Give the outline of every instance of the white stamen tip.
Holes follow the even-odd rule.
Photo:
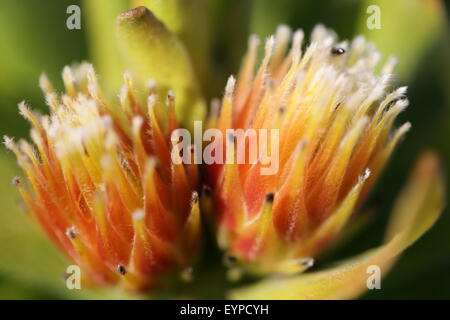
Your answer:
[[[77,229],[73,226],[69,227],[66,231],[66,235],[71,239],[75,239],[77,235],[76,230]]]
[[[314,264],[314,259],[310,257],[306,257],[308,258],[303,258],[298,260],[298,263],[302,266],[308,268],[312,267]]]
[[[8,136],[4,135],[3,138],[3,142],[5,146],[9,149],[12,149],[14,146],[14,142],[13,138],[12,138]]]
[[[63,76],[68,77],[72,77],[72,71],[70,67],[66,65],[65,67],[64,65],[63,72]]]
[[[126,272],[126,268],[123,264],[119,264],[117,267],[117,272],[122,276],[126,275],[127,271]]]
[[[198,202],[199,198],[198,192],[197,191],[193,191],[191,197],[191,203],[193,204]]]
[[[154,94],[150,94],[147,99],[148,107],[150,108],[155,106],[157,99],[156,95]]]
[[[363,174],[360,178],[360,181],[363,182],[365,181],[370,177],[371,173],[370,169],[368,168],[366,168]]]
[[[275,38],[273,35],[269,37],[266,41],[265,50],[266,50],[266,54],[271,54],[272,51],[275,44]]]
[[[126,85],[122,85],[121,90],[120,88],[119,99],[121,104],[124,105],[126,101],[128,93],[128,87]]]
[[[97,74],[96,76],[95,70],[92,64],[88,64],[87,67],[87,77],[89,82],[94,83],[97,81]]]
[[[290,37],[291,33],[291,29],[286,25],[280,25],[277,29],[276,34],[276,38],[278,42],[281,42],[288,41]]]
[[[131,79],[131,73],[129,71],[125,71],[123,74],[123,78],[124,80]]]
[[[26,101],[21,101],[18,105],[19,113],[24,117],[26,117],[26,114],[28,110],[28,108],[25,102]]]
[[[152,89],[156,88],[157,84],[156,80],[152,79],[148,79],[150,80],[147,80],[146,84],[147,88]]]
[[[53,88],[46,74],[44,73],[42,73],[39,78],[39,86],[44,93],[49,93],[53,91]]]
[[[143,118],[139,116],[134,116],[136,117],[133,117],[132,121],[133,131],[134,129],[137,133],[139,131],[143,123]]]
[[[14,178],[13,176],[12,183],[14,186],[20,186],[21,182],[21,179],[17,176],[15,176]]]
[[[125,85],[127,85],[130,89],[133,85],[133,79],[131,73],[127,71],[125,71],[123,75],[123,77]]]
[[[235,76],[230,76],[228,79],[225,90],[227,95],[232,95],[234,91],[236,81],[234,77]]]
[[[169,90],[167,96],[167,97],[169,100],[173,100],[175,99],[175,95],[173,91],[171,90]]]
[[[48,81],[48,78],[46,74],[45,73],[41,73],[39,77],[39,83],[41,86],[42,88],[42,84],[43,84]]]
[[[412,125],[410,122],[407,122],[405,123],[401,126],[399,130],[401,130],[403,134],[407,132],[411,129]]]
[[[211,100],[210,107],[211,113],[214,117],[218,116],[221,105],[221,103],[220,99],[216,98],[214,98]]]
[[[143,209],[139,209],[135,211],[132,216],[133,220],[136,221],[144,219],[145,215],[145,211]]]
[[[248,47],[254,49],[259,45],[260,41],[258,36],[254,34],[252,34],[249,38],[249,40]]]

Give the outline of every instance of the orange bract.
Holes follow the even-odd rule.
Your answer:
[[[214,193],[219,245],[252,270],[259,273],[272,272],[290,273],[300,271],[311,264],[311,260],[325,249],[349,219],[353,211],[365,197],[400,139],[411,125],[406,123],[390,135],[395,118],[408,104],[405,86],[388,94],[395,60],[389,59],[378,76],[374,71],[381,55],[361,37],[355,38],[351,44],[337,43],[335,34],[319,25],[312,33],[311,44],[302,52],[303,31],[298,31],[293,35],[292,48],[286,52],[292,34],[287,27],[279,27],[276,37],[268,38],[265,48],[265,55],[259,69],[254,73],[257,57],[258,38],[251,36],[248,50],[235,85],[235,80],[230,78],[220,111],[212,112],[208,124],[225,132],[226,128],[245,129],[279,129],[279,171],[271,176],[260,174],[261,164],[218,164],[209,166],[210,183]]]
[[[37,150],[25,140],[16,144],[6,136],[5,143],[15,154],[28,179],[33,191],[31,195],[24,187],[19,186],[23,197],[39,223],[60,249],[85,270],[91,280],[98,284],[110,284],[121,283],[128,288],[141,289],[153,286],[158,276],[174,268],[188,267],[198,248],[200,237],[200,222],[197,191],[198,175],[196,165],[174,165],[170,159],[171,146],[170,135],[177,125],[173,95],[169,94],[164,125],[160,125],[155,114],[155,109],[159,104],[154,88],[149,88],[145,110],[140,105],[133,89],[132,79],[129,74],[125,74],[120,100],[125,120],[117,117],[102,97],[93,68],[85,63],[73,69],[66,67],[63,73],[66,93],[59,97],[45,76],[41,76],[41,84],[51,111],[50,116],[38,117],[21,102],[19,106],[21,114],[33,124],[31,136]]]

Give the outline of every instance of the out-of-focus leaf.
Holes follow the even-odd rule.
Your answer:
[[[257,0],[253,2],[251,18],[251,32],[256,34],[262,37],[266,37],[272,34],[276,29],[278,25],[288,23],[293,9],[294,3],[290,0],[280,0],[276,1],[270,0]]]
[[[367,38],[375,43],[379,51],[386,55],[393,55],[399,59],[399,65],[397,71],[400,75],[406,79],[412,75],[417,65],[425,53],[438,38],[443,29],[446,24],[445,11],[442,0],[398,0],[394,1],[388,0],[365,0],[362,5],[359,19],[357,25],[357,33],[364,34]],[[367,23],[368,19],[376,12],[374,10],[367,13],[368,7],[373,5],[378,6],[380,14],[380,29],[369,29]]]
[[[332,257],[335,253],[339,251],[343,246],[347,245],[359,234],[368,227],[369,223],[373,220],[375,213],[375,209],[371,208],[364,212],[358,213],[353,217],[351,219],[348,224],[336,237],[336,238],[327,250],[323,254],[322,258]]]
[[[76,60],[82,60],[85,56],[85,50],[83,30],[69,30],[66,25],[66,20],[69,16],[66,12],[67,7],[72,4],[76,4],[80,1],[63,0],[57,1],[50,6],[34,0],[24,0],[20,1],[0,1],[0,50],[1,54],[0,63],[0,126],[3,134],[7,133],[22,134],[24,126],[19,125],[17,120],[17,103],[24,99],[30,100],[35,107],[43,101],[38,85],[38,77],[44,70],[51,79],[57,79],[64,65]]]
[[[177,117],[184,126],[191,129],[193,125],[193,120],[202,120],[206,112],[206,106],[201,94],[194,70],[187,51],[181,41],[171,32],[146,7],[139,7],[123,13],[117,19],[117,39],[127,68],[137,80],[137,84],[141,91],[146,89],[146,85],[149,80],[155,80],[163,102],[168,90],[173,90],[176,98]]]
[[[325,270],[297,276],[284,278],[272,278],[253,285],[232,291],[231,297],[237,299],[347,299],[356,297],[366,290],[367,268],[372,265],[378,266],[384,275],[390,268],[398,255],[430,229],[438,218],[443,209],[445,200],[445,185],[437,157],[433,153],[427,152],[420,159],[414,170],[408,183],[400,195],[394,207],[392,220],[388,229],[387,241],[383,246],[366,252],[361,255],[341,263],[335,267]]]
[[[90,55],[97,71],[100,76],[100,81],[103,89],[109,96],[117,93],[120,88],[123,70],[123,65],[120,57],[114,32],[115,28],[115,19],[120,13],[129,9],[130,5],[130,0],[117,0],[113,1],[109,0],[83,0],[83,12],[85,13],[87,34],[89,42],[89,47]]]
[[[210,67],[211,63],[211,38],[212,34],[211,21],[211,0],[192,0],[188,1],[182,0],[133,0],[134,7],[141,6],[145,6],[151,10],[167,27],[171,31],[175,34],[182,40],[190,54],[196,73],[204,88],[209,87],[209,81],[212,71]]]
[[[254,0],[251,17],[251,32],[256,34],[263,38],[267,37],[274,33],[278,25],[285,24],[294,29],[302,28],[307,35],[317,24],[321,23],[337,32],[341,39],[350,38],[354,33],[354,20],[358,16],[361,0],[336,0],[316,1],[294,0],[282,0],[278,1],[264,0]]]
[[[246,52],[250,28],[253,0],[244,1],[240,0],[216,0],[211,2],[213,14],[212,28],[214,31],[214,36],[212,40],[213,52],[213,62],[214,62],[211,79],[212,95],[216,97],[222,94],[227,78],[238,71],[242,58]],[[209,94],[208,98],[212,97]]]

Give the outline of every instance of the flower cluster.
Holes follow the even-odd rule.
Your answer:
[[[356,37],[350,45],[346,42],[339,43],[332,32],[319,25],[313,30],[310,45],[302,52],[303,31],[296,31],[293,36],[291,50],[287,50],[291,35],[290,29],[282,25],[275,36],[268,39],[265,46],[265,56],[255,75],[258,38],[252,37],[234,89],[234,79],[230,78],[220,112],[213,114],[210,123],[222,130],[229,128],[242,129],[274,128],[279,130],[279,171],[272,175],[260,175],[261,163],[217,165],[209,168],[215,199],[219,244],[255,272],[298,272],[327,247],[349,219],[357,206],[362,202],[400,139],[410,127],[409,123],[404,124],[390,135],[395,118],[408,104],[405,86],[386,94],[390,88],[395,60],[389,59],[378,76],[374,71],[381,55],[361,37]]]
[[[268,149],[257,155],[276,157],[277,171],[264,175],[261,161],[208,163],[201,169],[195,160],[199,146],[182,149],[177,129],[192,129],[195,120],[201,120],[207,111],[190,55],[176,35],[144,6],[120,14],[116,21],[119,47],[131,72],[125,72],[118,99],[101,90],[93,66],[86,63],[64,68],[62,75],[66,93],[58,94],[44,74],[39,80],[51,114],[42,116],[31,110],[23,102],[19,104],[20,113],[32,123],[31,137],[33,144],[4,137],[5,146],[14,152],[29,184],[24,186],[18,177],[13,179],[33,216],[52,241],[98,285],[117,285],[137,291],[156,288],[172,272],[190,273],[201,246],[203,216],[210,221],[218,244],[235,268],[268,278],[249,286],[232,291],[229,296],[235,298],[349,298],[357,296],[365,289],[365,270],[369,263],[388,268],[399,254],[433,225],[441,211],[445,191],[436,156],[428,152],[421,159],[410,181],[397,202],[384,245],[361,256],[325,271],[301,273],[313,265],[315,259],[334,243],[369,193],[398,143],[411,126],[408,122],[395,129],[394,121],[407,106],[406,87],[392,88],[393,70],[397,60],[391,58],[378,68],[381,57],[372,44],[360,36],[349,42],[339,42],[335,33],[320,25],[313,30],[309,45],[303,45],[304,33],[282,26],[265,42],[265,54],[258,68],[258,38],[252,35],[238,76],[229,78],[223,99],[212,104],[206,127],[227,138],[212,140],[212,146],[225,151],[227,160],[251,148],[249,139],[238,145],[229,130],[278,131],[277,135],[264,137]],[[201,197],[196,191],[203,187]],[[274,274],[284,276],[270,278]]]
[[[5,136],[5,145],[14,152],[34,192],[33,197],[24,187],[18,185],[23,197],[37,220],[57,246],[88,273],[91,280],[99,284],[122,283],[126,288],[141,289],[155,285],[156,276],[166,273],[174,267],[188,268],[198,249],[200,237],[200,214],[196,189],[199,181],[197,166],[192,165],[174,164],[169,160],[172,147],[169,143],[171,132],[177,128],[174,96],[170,93],[167,99],[166,120],[162,125],[155,114],[158,102],[154,87],[149,87],[145,108],[137,101],[131,76],[124,73],[124,84],[120,93],[120,111],[107,104],[97,84],[97,78],[92,65],[82,64],[73,68],[67,67],[62,71],[66,92],[61,96],[57,95],[45,75],[41,76],[40,83],[51,111],[49,116],[39,117],[23,103],[19,104],[20,113],[33,124],[31,135],[35,148],[23,139],[17,143]]]

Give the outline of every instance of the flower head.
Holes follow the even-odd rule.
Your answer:
[[[50,111],[50,116],[38,116],[23,103],[19,105],[20,113],[33,124],[31,135],[34,145],[22,140],[17,143],[5,136],[5,145],[14,152],[32,188],[32,195],[21,183],[19,187],[22,195],[37,221],[59,248],[86,272],[91,280],[98,284],[115,284],[121,282],[126,288],[139,289],[154,286],[158,281],[158,277],[175,268],[189,267],[198,248],[200,236],[200,226],[197,191],[198,173],[194,165],[173,164],[170,160],[171,147],[169,134],[178,127],[175,115],[175,97],[170,92],[166,102],[164,121],[158,120],[154,109],[165,104],[156,98],[155,87],[149,86],[144,108],[136,97],[131,76],[125,72],[123,86],[119,96],[121,111],[117,111],[103,99],[93,67],[87,64],[82,64],[73,68],[65,67],[63,73],[66,94],[58,96],[44,74],[40,80]]]
[[[278,29],[276,36],[267,39],[263,61],[254,75],[259,39],[250,37],[248,52],[243,61],[237,81],[230,77],[220,112],[212,113],[210,124],[224,130],[229,127],[237,129],[276,129],[279,133],[279,140],[269,140],[269,151],[278,153],[279,169],[275,174],[261,175],[262,163],[213,165],[209,169],[214,192],[219,244],[244,265],[257,273],[276,272],[285,273],[298,272],[310,266],[313,258],[325,250],[350,218],[355,209],[364,199],[400,139],[410,127],[409,122],[393,130],[394,119],[407,107],[406,87],[391,90],[395,59],[389,59],[378,74],[375,70],[381,55],[360,36],[350,42],[338,42],[334,33],[319,25],[312,32],[310,45],[302,52],[303,31],[296,31],[292,38],[292,48],[287,50],[291,35],[289,28],[283,26]]]

